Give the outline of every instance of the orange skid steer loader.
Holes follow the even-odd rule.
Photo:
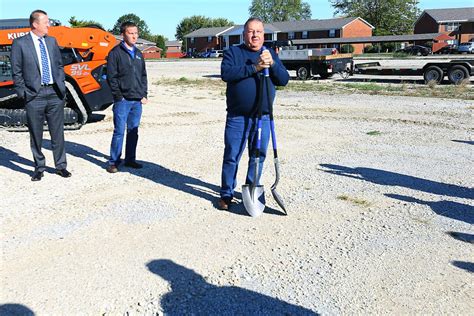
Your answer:
[[[71,28],[63,26],[50,26],[48,35],[55,37],[60,47],[66,80],[67,93],[64,114],[65,129],[78,129],[86,123],[92,112],[104,110],[113,103],[111,91],[106,79],[107,64],[106,59],[109,52],[116,45],[116,39],[112,34],[100,28],[94,26],[77,28]],[[4,28],[0,19],[0,127],[12,131],[27,131],[26,112],[23,101],[18,99],[13,86],[10,52],[13,39],[28,34],[30,30],[29,28]]]

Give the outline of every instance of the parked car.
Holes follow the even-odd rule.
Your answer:
[[[210,54],[210,52],[208,51],[204,51],[206,52],[199,52],[197,56],[197,57],[202,58],[208,58]]]
[[[452,44],[448,44],[448,45],[443,47],[437,51],[436,50],[436,54],[453,54],[457,53],[457,45]]]
[[[221,50],[211,50],[209,56],[210,58],[214,58],[223,57],[223,51]]]
[[[458,53],[474,53],[474,42],[463,42],[465,43],[461,43],[458,47]]]
[[[431,54],[431,48],[419,45],[411,45],[413,46],[408,46],[402,49],[397,50],[396,52],[399,53],[405,53],[411,55],[422,56],[420,55],[426,56],[430,54]]]

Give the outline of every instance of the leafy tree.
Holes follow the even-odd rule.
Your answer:
[[[162,49],[162,56],[165,57],[166,55],[166,51],[167,49],[165,43],[168,39],[162,35],[151,35],[149,40],[157,44],[156,45],[156,46]]]
[[[420,9],[418,8],[419,0],[386,0],[382,1],[378,0],[329,0],[335,11],[335,15],[340,14],[346,16],[361,17],[375,27],[374,35],[398,35],[412,33],[413,29],[413,25],[420,13]]]
[[[75,16],[72,16],[68,21],[71,27],[83,27],[93,25],[97,26],[103,29],[104,29],[103,25],[101,23],[91,20],[77,20]]]
[[[306,20],[311,19],[311,8],[309,4],[300,0],[253,0],[249,8],[249,12],[250,16],[259,18],[263,21],[267,23],[286,21]]]
[[[150,40],[151,36],[152,36],[148,26],[146,22],[136,15],[132,13],[131,13],[120,16],[114,25],[110,32],[116,35],[120,35],[120,25],[124,22],[130,21],[136,24],[138,28],[139,32],[139,37],[149,40]]]
[[[231,26],[235,23],[224,18],[216,18],[214,19],[200,15],[194,15],[194,16],[183,18],[176,28],[176,32],[175,36],[177,40],[185,41],[184,36],[200,28],[212,27]]]

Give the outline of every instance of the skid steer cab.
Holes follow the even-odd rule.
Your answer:
[[[64,114],[65,129],[78,129],[86,123],[93,111],[102,111],[112,104],[113,100],[110,88],[107,82],[107,63],[106,59],[110,51],[116,44],[116,40],[113,34],[94,26],[89,27],[71,28],[63,26],[51,26],[48,32],[49,36],[55,37],[60,47],[66,78],[67,93]],[[0,128],[6,128],[13,131],[27,131],[26,112],[23,102],[17,96],[13,88],[12,72],[10,56],[11,47],[13,39],[29,34],[30,28],[5,28],[0,19]]]

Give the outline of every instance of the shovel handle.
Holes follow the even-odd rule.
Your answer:
[[[272,115],[270,122],[270,128],[271,132],[272,144],[274,156],[275,160],[276,159],[278,158],[277,149],[277,143],[276,139],[275,126],[273,118],[273,116]]]
[[[264,68],[263,71],[264,77],[269,77],[269,70],[268,68]],[[264,46],[262,46],[262,52],[266,50],[268,49]]]

